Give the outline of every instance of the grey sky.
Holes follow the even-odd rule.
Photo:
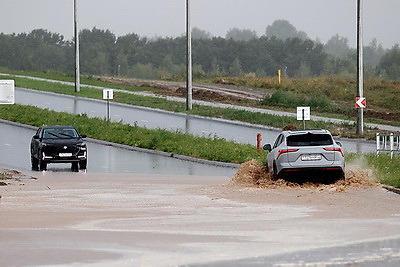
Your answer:
[[[254,30],[260,35],[264,34],[267,26],[277,19],[286,19],[299,30],[306,32],[312,40],[319,39],[324,43],[336,34],[349,38],[349,46],[356,47],[356,8],[357,0],[210,0],[191,0],[192,26],[209,32],[215,36],[224,36],[230,28],[249,29]],[[94,27],[111,30],[117,36],[133,33],[148,37],[163,36],[179,36],[185,33],[185,0],[77,0],[80,29],[90,29]],[[73,0],[1,0],[0,32],[8,34],[13,33],[29,32],[34,29],[41,28],[64,35],[66,39],[71,40],[73,35]],[[400,0],[364,0],[364,44],[368,44],[375,37],[385,48],[390,48],[395,44],[400,42],[400,32],[397,28],[400,24]]]

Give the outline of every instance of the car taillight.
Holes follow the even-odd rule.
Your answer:
[[[333,147],[331,148],[324,148],[324,150],[329,151],[335,151],[340,152],[343,157],[344,157],[344,153],[342,149],[339,147]]]
[[[281,149],[283,150],[279,150],[279,152],[277,156],[277,158],[278,160],[280,156],[285,153],[296,152],[300,149]]]

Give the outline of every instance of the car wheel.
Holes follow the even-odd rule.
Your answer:
[[[38,160],[33,156],[31,156],[31,166],[32,170],[36,171],[40,169],[38,167],[39,163]]]
[[[338,180],[345,180],[345,173],[343,170],[338,177]]]
[[[43,160],[39,160],[39,163],[40,171],[46,171],[47,169],[47,163],[42,161]]]
[[[78,172],[79,170],[78,163],[77,162],[73,162],[71,165],[71,170],[74,172]]]
[[[278,176],[277,172],[277,168],[275,164],[273,166],[273,180],[278,180],[279,177]]]
[[[83,170],[85,170],[87,167],[87,160],[83,160],[85,161],[80,161],[79,164],[79,168]]]

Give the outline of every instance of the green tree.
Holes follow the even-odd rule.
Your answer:
[[[235,58],[235,59],[232,63],[230,68],[229,69],[229,74],[232,76],[239,76],[243,74],[242,66],[240,61],[239,58]]]
[[[378,46],[378,42],[376,38],[373,38],[367,47],[366,45],[363,50],[364,52],[364,62],[369,65],[375,67],[379,65],[380,60],[385,53],[385,50],[380,43]]]
[[[245,29],[231,28],[227,33],[225,37],[227,40],[231,39],[237,41],[248,41],[252,39],[257,39],[258,37],[256,32],[249,29]]]
[[[379,65],[379,70],[380,74],[388,77],[389,79],[398,80],[400,79],[400,49],[399,44],[396,44],[389,50],[388,51],[382,58]]]
[[[132,33],[124,36],[118,37],[115,46],[116,46],[117,64],[123,66],[121,65],[127,64],[127,68],[136,64],[139,60],[140,54],[145,46],[148,44],[148,40],[146,38],[142,38],[136,34]]]
[[[351,49],[348,44],[348,39],[344,37],[342,37],[337,34],[336,35],[331,37],[331,38],[324,46],[324,51],[328,54],[335,57],[339,58],[344,59],[354,52],[355,51]]]
[[[118,63],[116,62],[116,58],[115,49],[116,39],[115,35],[108,30],[101,30],[94,27],[91,31],[86,29],[80,32],[80,51],[81,65],[82,73],[90,74],[105,75],[116,74],[116,70],[118,69]]]
[[[195,26],[192,30],[192,39],[212,39],[212,34],[206,31],[200,29],[196,27]]]
[[[298,31],[295,27],[286,20],[277,20],[272,23],[272,25],[267,26],[266,31],[266,36],[270,38],[274,36],[279,39],[284,40],[284,41],[289,38],[298,38],[303,40],[308,39],[308,37],[306,33],[302,31]]]

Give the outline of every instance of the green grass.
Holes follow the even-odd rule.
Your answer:
[[[74,125],[82,133],[86,134],[91,138],[108,141],[131,146],[156,150],[214,161],[233,163],[242,163],[252,159],[257,159],[261,162],[265,161],[266,153],[265,151],[258,152],[255,146],[251,145],[240,144],[217,137],[200,137],[178,132],[172,132],[162,129],[148,129],[121,123],[108,123],[106,120],[98,118],[88,118],[85,114],[81,115],[74,115],[62,112],[56,112],[45,109],[41,109],[30,106],[17,105],[6,105],[0,106],[0,118],[29,125],[37,126],[58,124],[65,125]]]
[[[312,110],[316,110],[322,112],[333,112],[335,108],[327,97],[314,95],[314,96],[295,95],[295,94],[291,92],[287,92],[280,89],[275,92],[269,97],[265,98],[261,103],[262,105],[267,106],[274,106],[283,107],[287,108],[287,107],[295,109],[300,106],[309,106]]]
[[[382,154],[378,155],[374,154],[368,154],[346,153],[346,160],[347,164],[354,162],[362,162],[362,167],[367,168],[372,168],[373,171],[380,183],[388,185],[395,187],[400,188],[400,164],[399,155],[392,158],[387,154]]]
[[[219,77],[213,80],[214,83],[224,80],[224,82],[229,84],[252,88],[264,89],[268,92],[272,93],[278,90],[295,93],[300,95],[309,96],[323,96],[333,101],[343,101],[351,103],[353,108],[357,90],[356,76],[354,79],[343,79],[335,77],[300,78],[283,78],[280,85],[275,77]],[[373,105],[379,107],[388,109],[397,112],[400,108],[400,81],[395,81],[376,79],[366,79],[364,82],[364,95],[368,101],[368,105]]]
[[[398,156],[392,158],[388,155],[383,155],[375,156],[377,155],[368,154],[366,157],[369,164],[374,167],[376,175],[381,183],[399,188],[400,188],[400,161]]]

